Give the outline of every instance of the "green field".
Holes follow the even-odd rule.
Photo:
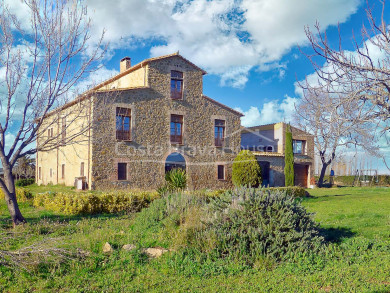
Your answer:
[[[289,262],[278,263],[265,259],[260,260],[253,266],[249,266],[242,262],[208,258],[183,252],[179,249],[174,252],[170,252],[157,259],[149,259],[139,251],[143,247],[159,246],[171,248],[165,233],[175,233],[179,231],[168,231],[155,226],[141,230],[136,224],[137,214],[124,215],[74,216],[66,216],[34,208],[26,203],[21,204],[21,210],[28,221],[26,225],[12,229],[5,203],[0,204],[0,231],[1,236],[0,261],[2,253],[19,250],[26,251],[30,248],[40,248],[45,249],[60,248],[72,254],[66,257],[50,256],[49,252],[46,258],[34,259],[33,255],[27,257],[26,270],[18,266],[14,267],[0,266],[0,291],[13,292],[51,291],[64,292],[186,292],[193,291],[216,292],[349,292],[390,292],[390,188],[335,188],[310,190],[312,197],[303,199],[303,203],[321,225],[322,231],[327,240],[327,247],[325,253],[316,257],[299,257]],[[105,242],[111,243],[115,250],[112,254],[103,254],[102,247]],[[137,249],[131,252],[119,250],[122,245],[129,243],[137,245]],[[41,188],[35,187],[34,192],[41,192]]]

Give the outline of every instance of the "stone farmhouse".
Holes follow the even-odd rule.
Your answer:
[[[241,133],[240,118],[242,114],[208,97],[203,94],[203,76],[206,72],[177,53],[169,55],[147,59],[132,67],[130,57],[123,58],[120,62],[120,73],[98,85],[74,100],[48,114],[37,139],[38,146],[51,139],[55,141],[52,149],[38,152],[36,160],[36,180],[38,184],[64,184],[70,186],[75,185],[75,179],[85,182],[85,186],[90,189],[120,187],[154,189],[160,186],[164,181],[165,172],[174,167],[185,168],[188,175],[188,188],[227,188],[231,186],[231,171],[232,163],[240,149]],[[74,135],[83,126],[85,130],[81,135]],[[72,141],[67,142],[67,138],[73,135]]]
[[[285,136],[287,124],[279,123],[256,126],[242,129],[241,142],[241,148],[251,150],[255,155],[262,168],[263,185],[270,186],[284,186],[285,181],[284,172],[285,160],[284,156],[285,146]],[[314,177],[314,137],[310,134],[291,126],[293,140],[294,162],[294,175],[295,185],[306,187],[310,186]]]
[[[85,189],[121,187],[155,189],[163,184],[166,171],[176,167],[183,168],[187,171],[189,188],[231,188],[232,162],[241,149],[248,149],[254,152],[262,168],[264,186],[284,186],[284,154],[286,123],[279,123],[245,128],[241,127],[240,118],[242,114],[208,97],[203,94],[203,76],[206,72],[177,53],[169,55],[147,59],[132,67],[130,57],[123,58],[120,62],[120,73],[98,85],[72,101],[48,114],[37,139],[38,146],[49,140],[53,140],[53,147],[43,151],[38,151],[36,161],[36,180],[38,184],[64,184],[72,187],[79,180]],[[313,177],[314,144],[313,136],[296,128],[292,127],[294,145],[295,171],[295,184],[308,188]]]

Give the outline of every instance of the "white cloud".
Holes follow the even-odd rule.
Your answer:
[[[80,94],[106,80],[118,74],[120,72],[119,71],[112,69],[107,69],[107,68],[103,66],[101,67],[95,71],[91,72],[88,76],[78,83],[76,87],[73,89],[74,95]]]
[[[248,74],[251,69],[272,70],[276,68],[282,56],[297,44],[304,45],[307,41],[304,31],[304,25],[312,25],[318,20],[324,29],[332,25],[346,21],[351,14],[355,13],[361,0],[235,0],[121,0],[114,2],[103,0],[86,0],[89,16],[93,21],[91,43],[96,43],[102,31],[106,29],[105,40],[111,45],[107,57],[113,56],[113,50],[141,47],[154,40],[159,40],[161,44],[150,48],[150,55],[155,56],[179,51],[186,57],[212,74],[221,75],[221,86],[243,87],[247,81]],[[22,1],[4,0],[21,21],[22,27],[28,28],[30,18],[28,9]],[[283,78],[283,71],[280,71],[280,78]]]
[[[104,27],[106,31],[106,40],[110,42],[111,49],[122,49],[143,46],[144,42],[157,39],[163,43],[150,49],[151,56],[166,54],[178,51],[189,59],[209,72],[221,76],[221,84],[236,87],[242,87],[246,82],[249,71],[253,68],[265,68],[268,63],[278,63],[283,55],[295,45],[307,43],[303,25],[312,25],[317,19],[324,29],[339,22],[343,22],[356,11],[360,0],[298,0],[294,1],[284,0],[167,0],[124,0],[113,3],[105,0],[87,0],[89,14],[94,21],[93,36],[98,36]]]
[[[260,107],[251,106],[248,111],[244,111],[240,108],[235,109],[245,114],[241,119],[242,125],[246,127],[274,123],[283,121],[286,122],[290,122],[293,114],[295,110],[295,104],[297,103],[298,99],[287,96],[285,96],[285,99],[280,102],[279,100],[274,100],[263,104],[263,106],[259,108]]]
[[[4,140],[5,140],[5,148],[8,150],[13,144],[16,137],[14,134],[10,133],[6,133]]]

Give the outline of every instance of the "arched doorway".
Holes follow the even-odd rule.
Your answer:
[[[176,168],[180,168],[184,170],[186,169],[186,165],[185,158],[180,153],[176,152],[173,152],[175,153],[171,153],[166,159],[165,164],[165,172],[167,172],[171,170]]]

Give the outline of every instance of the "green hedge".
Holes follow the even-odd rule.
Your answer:
[[[292,196],[293,197],[304,197],[309,196],[309,194],[303,187],[297,186],[291,186],[287,187],[273,187],[265,188],[265,190],[270,190],[271,192],[276,191],[284,192],[288,195]]]
[[[339,185],[348,186],[352,186],[355,176],[351,175],[347,175],[349,176],[335,176],[334,181],[335,184]],[[382,186],[390,186],[390,175],[379,175],[378,178],[378,182],[375,182],[375,178],[373,184],[373,185]],[[324,176],[324,180],[326,180],[326,182],[329,182],[329,176],[327,175],[328,176]],[[371,182],[372,178],[372,176],[367,176],[366,179]],[[355,182],[355,186],[359,186],[359,182]],[[318,176],[315,176],[316,181],[318,181]]]
[[[35,179],[33,178],[29,178],[27,179],[20,179],[15,182],[15,186],[22,187],[30,185],[35,183]]]
[[[34,195],[33,205],[36,207],[43,207],[48,210],[72,215],[83,214],[114,213],[126,211],[129,212],[136,212],[149,205],[151,201],[158,197],[157,192],[108,192],[99,194],[91,193],[82,193],[78,194],[74,193],[66,193],[61,192],[57,193],[42,193]]]
[[[32,193],[27,189],[20,187],[16,187],[16,197],[18,202],[28,202],[33,199]],[[0,193],[2,198],[4,199],[4,194],[2,190],[0,188]]]

